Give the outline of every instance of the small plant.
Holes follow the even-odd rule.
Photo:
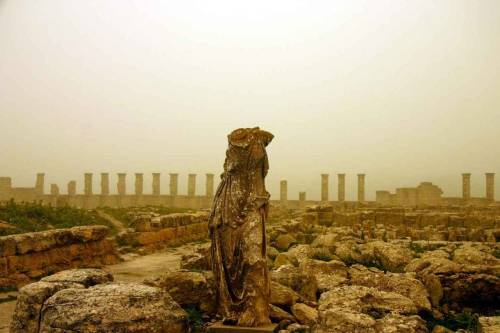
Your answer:
[[[187,313],[188,314],[188,318],[192,333],[201,333],[203,328],[203,322],[202,313],[198,308],[193,306],[190,306],[184,309]]]
[[[332,258],[330,254],[325,252],[326,251],[317,251],[313,254],[312,258],[318,260],[323,261],[329,262]]]

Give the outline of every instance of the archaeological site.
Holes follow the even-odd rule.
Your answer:
[[[500,0],[348,0],[326,1],[282,0],[269,1],[77,0],[0,0],[0,333],[500,333],[500,41]]]

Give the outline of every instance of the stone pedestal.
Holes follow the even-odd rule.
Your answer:
[[[244,327],[228,325],[225,325],[220,322],[218,322],[208,327],[208,333],[269,333],[276,332],[278,324],[270,324],[265,326],[257,327]]]

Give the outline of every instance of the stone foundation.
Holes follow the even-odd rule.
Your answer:
[[[65,269],[85,267],[97,267],[118,262],[114,240],[107,238],[109,229],[104,226],[85,226],[66,229],[60,229],[0,237],[0,288],[12,288],[21,286],[45,276]]]
[[[177,246],[188,242],[202,240],[208,238],[208,213],[202,212],[200,213],[180,213],[172,214],[156,217],[143,216],[138,219],[133,223],[133,228],[121,233],[117,237],[117,241],[119,245],[124,246],[139,247],[143,248],[145,252],[153,252],[169,246]]]

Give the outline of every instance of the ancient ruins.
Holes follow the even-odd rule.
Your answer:
[[[205,178],[205,191],[202,195],[196,193],[197,174],[188,174],[187,190],[185,194],[179,194],[179,173],[169,173],[168,194],[162,194],[161,179],[161,173],[152,173],[152,193],[148,194],[144,193],[144,173],[135,173],[134,194],[127,194],[126,181],[126,173],[117,173],[116,194],[110,194],[110,173],[100,173],[100,190],[96,192],[93,188],[93,173],[84,173],[84,193],[76,193],[76,180],[68,181],[66,193],[62,193],[57,184],[50,184],[50,193],[45,193],[45,173],[37,173],[35,187],[31,188],[13,187],[11,177],[0,177],[0,200],[29,201],[38,201],[55,206],[71,206],[90,209],[98,207],[133,207],[163,205],[171,207],[202,209],[210,207],[214,194],[215,181],[213,173],[206,173]],[[485,197],[471,197],[470,190],[471,175],[467,173],[462,174],[462,197],[442,197],[443,192],[440,187],[429,182],[423,182],[414,188],[396,188],[394,195],[388,191],[376,191],[376,198],[374,202],[365,200],[365,174],[357,174],[357,201],[353,202],[346,201],[346,173],[338,174],[336,199],[331,194],[330,174],[321,174],[320,183],[320,200],[306,200],[306,192],[300,192],[298,200],[288,200],[288,180],[280,180],[280,197],[271,201],[285,205],[291,208],[302,208],[306,206],[327,202],[334,204],[349,204],[356,203],[373,204],[385,206],[432,206],[463,205],[486,206],[495,202],[495,190],[494,173],[485,173]]]

